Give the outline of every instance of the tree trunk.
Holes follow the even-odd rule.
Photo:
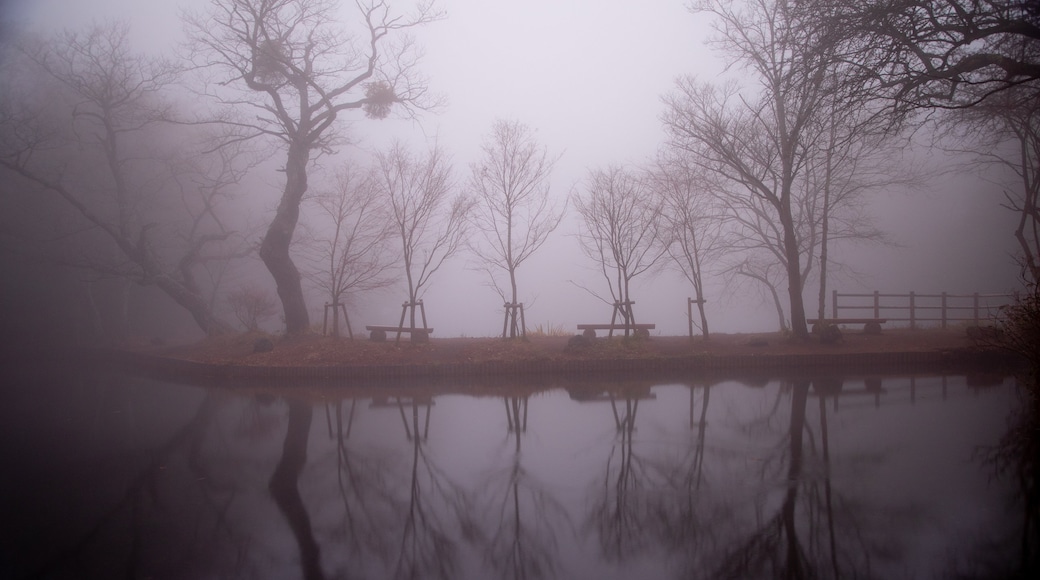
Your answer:
[[[285,170],[286,174],[286,182],[282,197],[274,217],[261,244],[259,254],[275,281],[279,297],[282,303],[287,335],[297,335],[309,331],[309,317],[302,289],[300,274],[290,256],[290,246],[299,217],[299,206],[308,186],[307,182],[306,167],[309,159],[308,147],[292,144],[289,148]]]
[[[698,292],[697,296],[698,302],[697,304],[701,322],[702,335],[705,340],[709,340],[709,330],[704,305],[704,299],[702,294]]]
[[[189,312],[195,322],[207,335],[212,336],[225,333],[230,331],[230,327],[215,316],[204,298],[198,294],[191,291],[175,280],[165,275],[161,275],[155,279],[156,286],[169,296],[180,306]]]
[[[1037,253],[1040,248],[1036,246],[1037,238],[1037,224],[1040,219],[1040,207],[1038,207],[1038,185],[1036,181],[1040,176],[1029,172],[1030,162],[1030,152],[1026,137],[1016,131],[1019,135],[1019,140],[1021,160],[1020,165],[1023,178],[1023,195],[1019,212],[1019,221],[1014,232],[1014,236],[1022,251],[1023,268],[1028,274],[1033,282],[1040,282],[1040,264]],[[1025,234],[1031,231],[1032,244]]]
[[[332,328],[332,333],[333,337],[338,338],[340,337],[338,320],[340,307],[338,297],[332,302],[333,321]]]
[[[802,294],[802,278],[800,264],[800,254],[794,229],[794,225],[789,205],[781,206],[780,217],[784,233],[784,249],[786,261],[787,276],[789,285],[790,315],[790,323],[793,334],[798,337],[808,337],[808,331],[805,318],[805,311]]]
[[[411,256],[408,245],[405,241],[403,250],[404,254],[404,265],[405,277],[408,293],[408,301],[402,314],[402,327],[406,311],[408,314],[408,328],[416,329],[415,306],[417,302],[417,291],[412,273],[412,265]]]
[[[509,338],[517,338],[519,330],[517,316],[518,318],[518,294],[515,270],[516,266],[510,262],[509,265],[509,272],[511,292],[511,302],[514,306],[510,310],[510,319]]]
[[[133,283],[130,279],[123,279],[118,282],[118,290],[116,294],[116,303],[115,314],[112,320],[112,325],[110,330],[111,336],[118,342],[122,342],[130,338],[131,332],[129,309],[130,294]]]
[[[818,319],[822,321],[825,317],[827,278],[828,245],[831,185],[833,174],[833,167],[832,148],[825,153],[826,164],[823,197],[823,207],[821,225],[820,274],[820,280],[818,302]],[[832,117],[830,146],[834,147],[834,127],[835,119]]]
[[[630,297],[630,288],[627,274],[624,278],[624,284],[622,294],[622,314],[624,322],[626,326],[624,336],[628,337],[630,334],[634,334],[634,330],[630,330],[630,325],[635,324],[635,319]]]
[[[693,256],[688,258],[688,262],[691,267],[691,280],[693,283],[701,325],[702,335],[705,340],[709,340],[709,332],[705,309],[704,287],[701,272],[700,260],[698,259],[699,251],[697,248],[696,241],[694,241],[693,252]]]
[[[784,315],[783,305],[778,294],[777,290],[774,285],[766,281],[766,284],[774,301],[774,305],[778,315],[778,320],[780,331],[784,332],[788,330],[787,320]]]

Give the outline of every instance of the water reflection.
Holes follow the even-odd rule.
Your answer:
[[[1011,382],[953,376],[875,377],[799,376],[748,385],[741,381],[700,379],[670,385],[646,380],[503,387],[475,396],[411,389],[297,389],[230,392],[116,377],[31,385],[5,392],[3,420],[4,461],[17,476],[3,484],[6,519],[0,577],[128,577],[471,578],[633,577],[756,578],[922,577],[964,570],[976,553],[996,560],[1036,556],[1005,539],[1017,531],[1030,543],[1038,531],[1036,503],[1028,504],[1024,515],[1006,511],[1005,493],[1036,491],[1035,462],[1018,469],[1018,488],[991,481],[985,467],[969,461],[975,448],[998,441],[1012,400]]]
[[[780,454],[787,464],[782,503],[771,510],[765,501],[755,508],[762,515],[751,530],[738,535],[737,542],[727,542],[732,548],[723,552],[709,577],[740,578],[772,577],[792,579],[826,577],[840,577],[842,572],[839,568],[834,531],[834,521],[830,490],[829,456],[826,426],[826,409],[822,396],[819,400],[823,453],[823,472],[814,478],[805,477],[805,434],[811,435],[806,420],[808,397],[813,381],[803,378],[792,381],[788,386],[790,390],[789,427],[785,436],[787,445]],[[821,551],[819,516],[821,512],[827,520],[825,549]],[[825,506],[819,506],[819,495],[816,489],[819,479],[825,483]],[[799,511],[799,499],[809,505]]]
[[[1018,524],[1005,535],[980,538],[980,548],[953,562],[949,569],[962,578],[1033,578],[1040,569],[1040,387],[1037,383],[1040,377],[1025,377],[1028,387],[1020,390],[1017,404],[1008,421],[1008,428],[997,444],[983,450],[984,461],[993,468],[998,477],[1013,484],[1014,490],[1009,502],[1018,514]],[[993,557],[993,552],[1001,553],[1000,544],[1017,544],[1017,558],[1011,560]],[[996,545],[997,549],[989,548]]]
[[[488,564],[498,578],[519,579],[555,577],[557,573],[559,535],[574,531],[567,515],[566,506],[554,495],[552,490],[535,476],[525,467],[522,446],[528,423],[529,395],[502,397],[506,411],[506,442],[513,439],[513,449],[511,454],[505,448],[495,453],[504,459],[501,466],[490,472],[481,487],[484,491],[482,502],[488,534],[482,547]]]
[[[474,519],[471,492],[455,482],[449,473],[439,467],[434,456],[425,451],[429,433],[429,422],[432,400],[421,401],[415,398],[409,399],[410,425],[404,413],[405,403],[397,397],[407,440],[411,442],[411,462],[408,503],[394,573],[394,578],[456,578],[460,576],[460,541],[473,539],[480,531]],[[425,422],[420,436],[420,406],[425,408]]]
[[[306,463],[308,442],[314,407],[308,402],[297,398],[288,398],[288,421],[281,456],[270,479],[269,488],[272,496],[292,531],[299,549],[303,577],[309,580],[315,580],[324,578],[320,560],[320,548],[314,536],[309,515],[298,488],[298,480]]]

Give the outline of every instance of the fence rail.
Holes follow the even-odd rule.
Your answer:
[[[993,321],[998,318],[1001,308],[1011,303],[1014,296],[1010,294],[983,294],[979,293],[965,294],[920,294],[913,292],[902,294],[882,293],[878,291],[862,294],[832,292],[832,318],[868,317],[883,318],[891,322],[908,322],[911,329],[923,324],[937,323],[944,329],[952,322],[972,322],[976,324]]]

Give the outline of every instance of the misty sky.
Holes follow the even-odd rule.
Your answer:
[[[424,116],[419,122],[356,120],[350,131],[359,148],[373,151],[398,136],[420,144],[436,140],[453,154],[460,177],[477,154],[481,139],[496,118],[516,119],[533,127],[551,154],[563,154],[553,179],[555,194],[562,198],[578,187],[589,168],[614,163],[639,164],[652,156],[665,138],[658,118],[663,109],[660,99],[680,74],[695,74],[713,81],[727,66],[703,44],[710,32],[708,16],[688,13],[682,0],[524,0],[440,0],[447,17],[416,34],[426,53],[421,69],[429,77],[431,90],[447,98],[444,110]],[[956,170],[964,165],[952,164],[918,193],[894,191],[878,197],[873,209],[880,227],[902,246],[844,250],[861,277],[832,281],[831,286],[843,291],[1004,292],[1016,287],[1012,214],[1000,208],[1001,190],[985,179]],[[578,322],[605,322],[611,311],[568,280],[577,279],[594,288],[602,281],[578,249],[575,217],[571,211],[549,246],[521,270],[521,299],[529,303],[528,325],[551,323],[571,328]],[[182,35],[178,7],[205,8],[207,1],[113,0],[0,0],[6,19],[20,27],[76,27],[93,20],[130,19],[136,49],[158,52],[170,51]],[[492,335],[501,329],[500,300],[460,258],[434,282],[425,301],[438,335]],[[692,294],[677,276],[665,275],[635,293],[637,317],[656,323],[663,334],[685,334],[685,297]],[[755,295],[708,302],[717,331],[776,330],[775,312]],[[382,303],[367,304],[375,324],[397,317],[404,291]],[[453,313],[489,311],[488,319]],[[944,155],[932,154],[934,165],[951,163]],[[259,203],[273,204],[278,191]],[[346,17],[353,2],[344,2]],[[808,298],[809,314],[816,310]]]

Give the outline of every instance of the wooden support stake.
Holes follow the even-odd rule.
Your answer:
[[[506,338],[519,336],[526,337],[526,325],[524,317],[524,310],[523,303],[507,303],[504,303],[504,316],[502,337]]]
[[[912,290],[909,294],[910,326],[911,330],[916,328],[915,296],[915,294]]]
[[[946,330],[947,326],[947,293],[942,291],[941,296],[941,328]]]

